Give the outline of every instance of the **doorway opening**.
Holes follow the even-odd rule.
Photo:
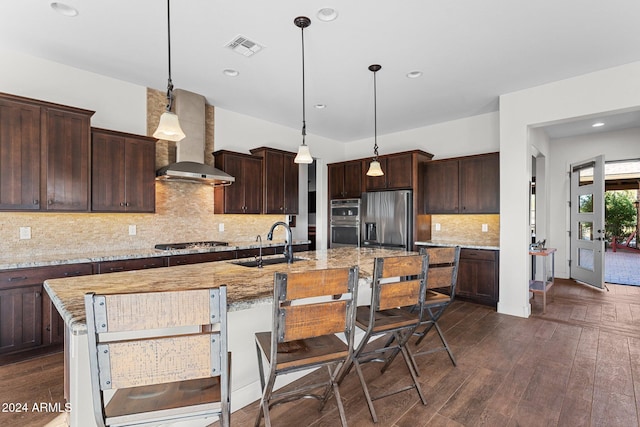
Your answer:
[[[605,163],[605,282],[626,285],[633,285],[640,286],[640,247],[639,243],[640,229],[639,219],[640,207],[640,159],[609,162]]]

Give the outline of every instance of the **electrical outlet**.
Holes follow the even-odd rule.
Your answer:
[[[482,232],[488,232],[488,224],[482,224]]]
[[[19,238],[22,240],[27,239],[31,239],[31,227],[20,227],[19,230]]]
[[[129,225],[128,227],[128,231],[130,236],[135,236],[137,233],[137,229],[136,225]]]
[[[220,223],[218,229],[219,227],[219,232],[224,232],[225,228],[224,227],[224,223]]]
[[[441,224],[439,223],[435,223],[435,231],[440,231],[441,229]]]

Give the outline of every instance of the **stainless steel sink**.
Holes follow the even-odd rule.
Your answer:
[[[284,264],[288,261],[283,257],[279,257],[277,258],[264,258],[262,261],[262,266],[278,264]],[[234,264],[245,267],[258,267],[258,260],[245,260],[243,261],[237,261],[233,262]],[[309,259],[304,258],[294,257],[292,261],[303,261]]]

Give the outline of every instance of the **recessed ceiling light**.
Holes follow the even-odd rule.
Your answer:
[[[69,17],[74,17],[78,15],[79,14],[78,10],[73,7],[63,3],[59,2],[52,2],[51,1],[50,6],[53,10],[62,15]]]
[[[423,73],[421,71],[415,70],[415,71],[408,72],[406,76],[409,78],[414,79],[419,77],[422,76]]]
[[[240,74],[239,73],[237,70],[233,69],[224,69],[223,72],[226,76],[232,77],[236,77]]]
[[[332,8],[322,8],[317,12],[317,16],[319,20],[326,22],[329,22],[335,20],[338,16],[338,11]]]
[[[326,108],[326,104],[317,104],[313,106],[317,109],[324,109]]]
[[[593,124],[592,123],[592,127],[600,127],[605,125],[605,123],[603,122],[597,122]]]

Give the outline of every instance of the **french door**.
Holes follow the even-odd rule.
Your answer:
[[[604,156],[600,155],[594,158],[571,165],[571,188],[570,211],[571,231],[570,235],[571,247],[571,255],[570,270],[571,278],[598,288],[603,288],[604,282]]]

